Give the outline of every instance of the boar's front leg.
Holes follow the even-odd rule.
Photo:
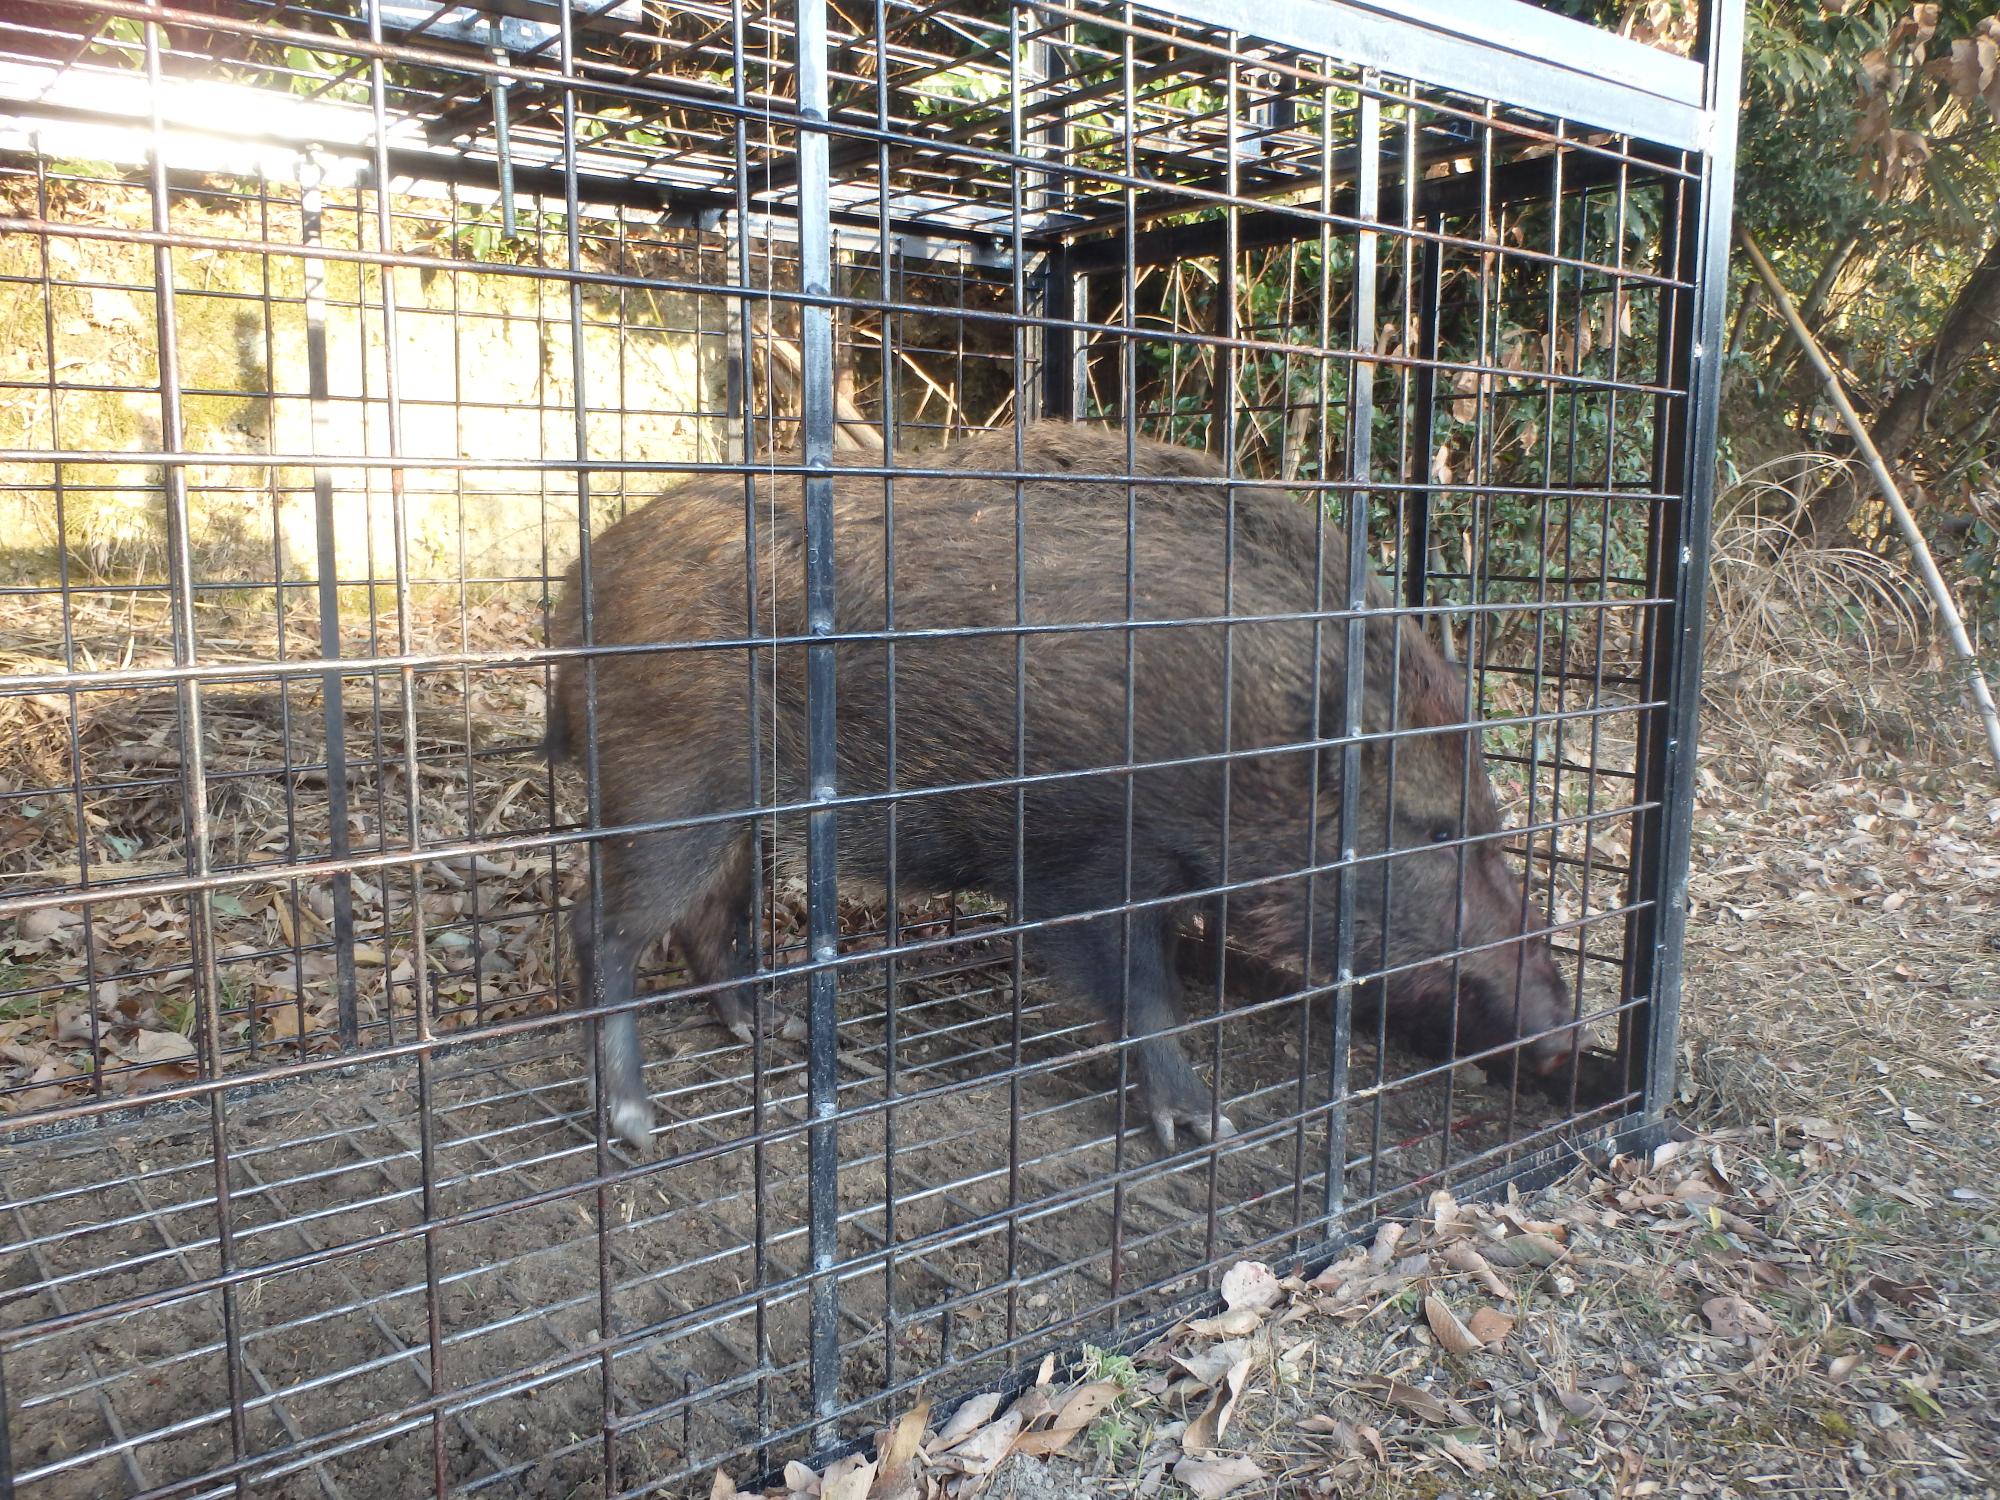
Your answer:
[[[731,942],[738,913],[748,913],[749,889],[748,833],[711,824],[607,841],[602,854],[602,927],[595,932],[588,899],[574,907],[572,931],[584,1004],[624,1006],[634,998],[637,961],[649,944],[669,932],[694,939],[691,960],[697,982],[712,984],[742,975],[749,959],[743,944]],[[598,1036],[609,1129],[642,1156],[650,1155],[654,1122],[653,1104],[645,1086],[636,1012],[628,1007],[600,1018]],[[610,805],[607,799],[606,822],[683,817],[684,806],[666,802]],[[727,1022],[740,1013],[739,985],[714,991],[718,1013]]]
[[[1233,1135],[1236,1129],[1226,1116],[1212,1115],[1213,1096],[1188,1063],[1178,1038],[1158,1035],[1179,1022],[1172,951],[1176,935],[1170,912],[1160,909],[1132,913],[1129,955],[1121,943],[1120,919],[1113,917],[1050,927],[1032,935],[1036,962],[1090,1003],[1114,1030],[1133,1039],[1131,1051],[1144,1108],[1164,1149],[1174,1150],[1179,1126],[1185,1126],[1201,1141]]]
[[[636,1014],[629,1008],[601,1018],[595,1027],[611,1132],[643,1156],[650,1153],[653,1113],[643,1080],[641,1052]],[[632,998],[638,958],[650,936],[618,926],[612,913],[606,913],[602,945],[593,942],[589,906],[580,903],[573,913],[572,937],[578,960],[578,977],[582,1004],[620,1004]],[[594,988],[601,973],[603,987],[601,997]]]

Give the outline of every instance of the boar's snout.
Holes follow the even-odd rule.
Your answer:
[[[1520,1040],[1528,1068],[1545,1077],[1561,1069],[1580,1048],[1571,992],[1556,962],[1547,934],[1546,912],[1496,850],[1486,850],[1476,862],[1478,879],[1469,879],[1460,925],[1467,946],[1481,949],[1461,967],[1462,985],[1473,993],[1461,996],[1463,1012],[1471,1012],[1477,1034],[1470,1038],[1480,1050]]]

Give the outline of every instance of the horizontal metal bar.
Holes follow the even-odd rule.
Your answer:
[[[733,217],[734,193],[668,182],[620,177],[585,169],[574,172],[578,200],[585,209],[636,211],[654,226],[716,229]],[[499,162],[474,153],[390,146],[378,155],[387,164],[397,195],[436,196],[437,186],[476,189],[498,201]],[[236,132],[219,125],[177,121],[169,127],[176,136],[209,136],[233,149],[252,145],[304,154],[308,148],[354,164],[354,187],[373,188],[378,154],[371,146],[250,130]],[[904,254],[920,251],[924,245],[968,247],[982,264],[1001,264],[992,229],[961,226],[938,216],[890,216],[890,232]],[[12,118],[31,128],[43,121],[117,126],[135,131],[135,146],[149,144],[139,116],[48,100],[0,101],[0,123]],[[514,160],[508,165],[517,194],[561,203],[566,197],[570,174],[560,166]],[[880,217],[837,206],[829,211],[829,221],[847,230],[880,233]],[[759,204],[758,215],[786,223],[796,219],[796,207],[780,198]],[[192,186],[207,180],[207,172],[195,162],[179,165],[169,159],[173,180]],[[261,169],[268,180],[296,181],[296,173],[277,173],[267,160]],[[242,89],[245,111],[252,110],[262,90]],[[143,149],[126,154],[127,164],[140,165],[148,158]]]
[[[186,682],[279,683],[321,676],[330,671],[353,676],[473,667],[525,667],[607,657],[794,648],[825,640],[837,645],[889,644],[1096,634],[1345,621],[1357,612],[1336,609],[1063,623],[862,630],[813,635],[745,636],[713,640],[429,653],[337,658],[298,657],[282,662],[226,662],[0,675],[0,696],[142,687],[156,688]],[[1660,595],[1624,599],[1562,599],[1385,606],[1358,612],[1374,619],[1421,618],[1431,615],[1465,618],[1518,613],[1600,612],[1663,606],[1670,601]],[[1383,732],[1368,739],[1487,728],[1500,724],[1539,721],[1547,715],[1529,715]]]

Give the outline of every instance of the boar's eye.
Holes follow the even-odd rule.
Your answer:
[[[1455,828],[1448,826],[1439,826],[1430,833],[1431,841],[1435,844],[1442,844],[1450,842],[1457,836]]]

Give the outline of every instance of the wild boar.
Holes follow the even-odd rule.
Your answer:
[[[838,828],[842,888],[884,886],[891,791],[898,894],[978,890],[1019,902],[1028,959],[1078,995],[1130,1043],[1145,1110],[1162,1141],[1232,1129],[1168,1030],[1177,1024],[1175,946],[1198,916],[1212,933],[1225,906],[1229,945],[1324,979],[1334,956],[1332,864],[1340,858],[1341,747],[1346,695],[1347,617],[1322,618],[1346,597],[1347,542],[1307,501],[1281,489],[1230,482],[1209,455],[1077,425],[1038,423],[978,438],[898,464],[945,474],[835,474],[836,627],[837,649],[838,795]],[[603,826],[669,825],[604,841],[601,946],[584,903],[572,923],[588,998],[597,973],[605,1004],[629,1000],[641,950],[669,933],[725,1023],[743,1038],[760,1017],[749,974],[753,845],[750,813],[754,752],[762,805],[804,803],[807,780],[803,485],[796,475],[756,480],[755,626],[748,607],[745,482],[738,476],[694,478],[607,528],[591,546],[594,648],[716,641],[734,646],[596,655],[593,714],[582,657],[562,660],[551,718],[551,752],[579,757],[594,726]],[[1355,969],[1385,971],[1366,997],[1433,1052],[1460,1056],[1524,1041],[1530,1071],[1553,1071],[1576,1049],[1572,1002],[1517,875],[1499,849],[1496,799],[1454,668],[1371,584],[1361,676],[1362,774],[1351,831]],[[601,1029],[609,1116],[618,1134],[644,1151],[653,1125],[630,1008]],[[556,617],[560,645],[583,641],[578,574],[573,568]],[[781,817],[774,852],[782,864],[802,863],[804,818]],[[752,633],[788,644],[750,648]]]

